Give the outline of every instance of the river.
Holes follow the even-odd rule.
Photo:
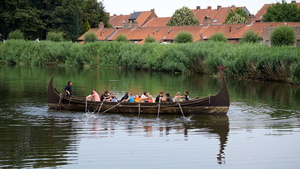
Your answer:
[[[54,84],[61,92],[69,80],[73,80],[73,90],[75,96],[87,96],[93,88],[100,93],[106,90],[114,92],[119,99],[128,91],[138,95],[148,90],[155,97],[160,90],[174,94],[179,91],[189,90],[191,97],[205,97],[218,91],[221,83],[218,77],[205,75],[156,72],[148,72],[133,70],[124,70],[103,68],[46,67],[24,66],[13,66],[1,65],[0,70],[0,168],[104,168],[115,169],[119,168],[138,169],[169,168],[220,168],[224,169],[281,168],[299,168],[300,113],[300,87],[284,83],[238,80],[226,78],[231,100],[229,112],[225,116],[197,115],[185,117],[178,115],[162,115],[158,118],[154,115],[143,114],[139,117],[133,114],[112,114],[96,115],[91,113],[56,110],[49,110],[46,101],[46,94],[47,86],[51,77],[55,75]]]

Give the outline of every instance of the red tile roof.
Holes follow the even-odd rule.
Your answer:
[[[114,27],[123,27],[123,23],[127,23],[129,18],[130,18],[131,15],[119,15],[117,16],[112,16],[109,21],[110,24]]]
[[[227,16],[231,9],[232,10],[233,10],[237,8],[243,8],[247,9],[244,7],[234,7],[236,6],[228,7],[222,7],[220,6],[216,9],[211,9],[211,7],[209,7],[206,9],[193,9],[192,11],[197,19],[199,20],[200,24],[203,24],[203,19],[207,16],[211,18],[213,22],[213,24],[220,24],[224,23]]]
[[[77,40],[81,41],[84,40],[84,36],[88,33],[91,32],[95,32],[96,36],[97,34],[98,40],[100,40],[105,41],[107,37],[109,37],[118,30],[113,28],[108,28],[100,29],[94,28],[96,29],[91,29],[85,33],[80,37]]]
[[[153,27],[162,26],[166,26],[166,25],[171,18],[172,17],[163,17],[159,18],[154,18],[152,19],[144,25],[142,26],[145,27]]]
[[[142,11],[138,17],[137,17],[136,21],[138,24],[138,26],[142,26],[146,23],[150,21],[151,19],[156,18],[157,18],[157,15],[156,15],[154,10],[153,9],[149,11]],[[124,22],[125,23],[129,23],[129,19],[132,15],[132,14],[130,15],[115,15],[110,18],[109,23],[114,27],[123,27]]]

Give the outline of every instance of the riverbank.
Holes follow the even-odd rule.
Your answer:
[[[169,44],[149,43],[138,45],[129,43],[113,42],[98,42],[81,45],[69,42],[58,42],[44,41],[38,42],[18,40],[10,40],[4,43],[0,43],[0,63],[5,64],[18,64],[72,66],[99,67],[118,67],[139,70],[171,71],[174,72],[192,72],[212,74],[217,73],[216,67],[220,64],[228,66],[226,75],[235,78],[268,80],[281,81],[289,83],[300,84],[300,49],[293,47],[269,47],[257,44],[233,44],[210,42],[203,42],[184,44]]]

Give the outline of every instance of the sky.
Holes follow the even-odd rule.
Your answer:
[[[109,12],[111,16],[114,14],[121,15],[119,14],[128,15],[136,11],[149,11],[154,8],[156,13],[158,17],[171,17],[176,10],[181,8],[185,6],[191,9],[196,9],[196,6],[200,6],[202,10],[203,9],[207,9],[207,6],[212,6],[212,9],[216,9],[219,4],[223,7],[227,7],[233,5],[237,7],[245,6],[251,14],[256,14],[259,9],[265,4],[272,4],[277,2],[281,2],[281,0],[205,0],[207,1],[201,0],[97,0],[102,2],[105,7],[106,12]],[[292,0],[286,0],[289,4]],[[299,2],[299,0],[296,1]]]

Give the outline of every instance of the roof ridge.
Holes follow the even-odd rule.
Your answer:
[[[141,27],[146,27],[147,24],[152,21],[155,17],[152,18]]]

